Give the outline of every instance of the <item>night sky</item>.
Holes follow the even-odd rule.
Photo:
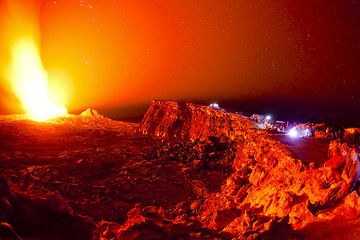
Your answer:
[[[261,113],[273,113],[278,119],[310,121],[325,121],[332,124],[355,125],[360,126],[360,0],[262,0],[256,1],[234,0],[155,0],[151,1],[107,0],[68,0],[42,1],[0,0],[0,62],[2,72],[7,62],[12,39],[29,34],[35,35],[41,47],[42,59],[51,79],[53,72],[62,78],[56,82],[67,89],[69,97],[68,107],[72,112],[92,106],[114,118],[141,114],[152,99],[172,99],[208,103],[216,100],[221,104],[239,110],[253,111]],[[6,84],[1,84],[1,103],[2,113],[19,112],[10,102],[14,102],[12,95],[7,89]]]

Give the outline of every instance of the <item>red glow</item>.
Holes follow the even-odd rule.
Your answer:
[[[357,28],[358,17],[355,13],[357,8],[349,3],[310,2],[296,1],[289,3],[285,1],[257,1],[250,4],[243,1],[175,1],[59,0],[54,1],[36,0],[23,1],[17,0],[1,1],[1,55],[2,67],[9,61],[7,54],[10,39],[14,39],[14,35],[32,32],[41,44],[41,53],[45,68],[53,79],[51,84],[64,86],[69,96],[69,110],[82,109],[90,106],[100,108],[141,103],[147,103],[152,99],[220,100],[232,100],[251,98],[284,98],[309,99],[309,102],[334,99],[353,104],[357,102],[356,93],[356,79],[358,75],[359,32]],[[23,20],[18,22],[19,12],[24,12]]]

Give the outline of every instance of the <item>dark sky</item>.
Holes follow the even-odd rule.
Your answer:
[[[38,32],[43,62],[50,75],[54,72],[61,72],[64,86],[69,90],[68,108],[73,111],[91,106],[117,117],[136,112],[135,106],[145,106],[153,99],[173,99],[206,102],[216,101],[234,108],[262,112],[272,112],[279,118],[325,121],[350,125],[360,125],[360,0],[262,0],[256,1],[234,0],[155,0],[151,1],[85,0],[26,1],[26,5],[20,0],[0,0],[0,19],[3,31],[0,36],[11,36],[9,41],[1,41],[1,64],[6,65],[7,53],[11,38],[21,35],[21,31],[11,35],[12,29],[31,29]],[[2,96],[3,112],[17,111],[6,107],[11,98],[11,93]]]

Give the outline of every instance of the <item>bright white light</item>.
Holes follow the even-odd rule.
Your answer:
[[[13,91],[18,98],[24,110],[29,118],[35,121],[44,121],[51,118],[61,116],[66,114],[67,110],[63,103],[63,96],[57,92],[52,93],[49,88],[48,75],[42,64],[38,47],[33,39],[18,39],[14,44],[12,50],[12,61],[8,68],[7,75]]]
[[[271,115],[267,115],[266,118],[266,120],[271,120]]]
[[[310,130],[309,129],[305,129],[304,134],[305,132],[305,136],[310,136]]]
[[[298,130],[297,132],[296,128],[293,128],[289,130],[288,133],[289,136],[295,138],[297,138],[299,135]]]
[[[215,109],[218,109],[219,108],[219,104],[217,103],[211,103],[210,106],[211,107]]]

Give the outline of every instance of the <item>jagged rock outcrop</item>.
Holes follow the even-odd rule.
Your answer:
[[[103,115],[102,115],[97,111],[91,108],[87,108],[87,109],[78,115],[72,114],[67,114],[66,116],[60,117],[53,119],[50,120],[51,124],[65,125],[69,126],[69,125],[76,128],[81,128],[100,129],[107,130],[112,129],[112,130],[116,129],[120,129],[124,127],[124,126],[123,122],[115,121]],[[130,124],[133,126],[136,124]]]
[[[104,118],[101,114],[97,113],[99,112],[91,108],[88,108],[79,115],[81,116],[88,117],[103,118]]]
[[[90,239],[297,239],[305,238],[352,239],[360,234],[357,225],[360,220],[351,220],[360,217],[358,194],[354,191],[332,208],[314,217],[307,208],[307,202],[324,201],[345,184],[341,177],[326,168],[315,168],[315,164],[303,163],[289,152],[287,148],[265,132],[254,128],[250,121],[237,115],[195,104],[166,101],[154,101],[141,124],[118,122],[100,115],[94,110],[88,110],[82,115],[69,115],[46,122],[36,122],[10,117],[0,119],[0,159],[1,171],[8,180],[0,181],[0,237],[17,238],[16,234],[23,238],[38,239]],[[93,235],[94,225],[96,221],[96,230]],[[346,235],[344,229],[352,234]]]
[[[325,221],[336,218],[351,219],[360,216],[360,201],[351,194],[337,207],[322,214],[318,217],[314,217],[307,208],[307,202],[323,202],[341,186],[345,184],[333,171],[324,168],[314,169],[304,166],[300,160],[295,158],[284,146],[262,131],[255,129],[250,121],[234,114],[230,114],[204,106],[188,103],[183,103],[168,101],[153,101],[151,105],[139,127],[140,132],[164,138],[193,142],[202,141],[215,137],[225,142],[232,142],[236,144],[235,156],[232,160],[232,172],[219,192],[213,193],[206,193],[205,201],[201,206],[196,219],[210,229],[243,239],[251,239],[264,236],[280,223],[290,226],[294,230],[302,229],[312,223]]]
[[[139,131],[145,134],[150,134],[160,137],[175,138],[179,140],[191,141],[198,140],[206,140],[209,136],[213,136],[222,139],[234,140],[245,132],[260,132],[252,125],[250,121],[234,114],[228,114],[219,110],[215,110],[208,106],[203,106],[194,104],[169,101],[153,101],[139,126]]]
[[[360,128],[346,128],[344,134],[344,141],[352,145],[353,144],[360,144]]]

